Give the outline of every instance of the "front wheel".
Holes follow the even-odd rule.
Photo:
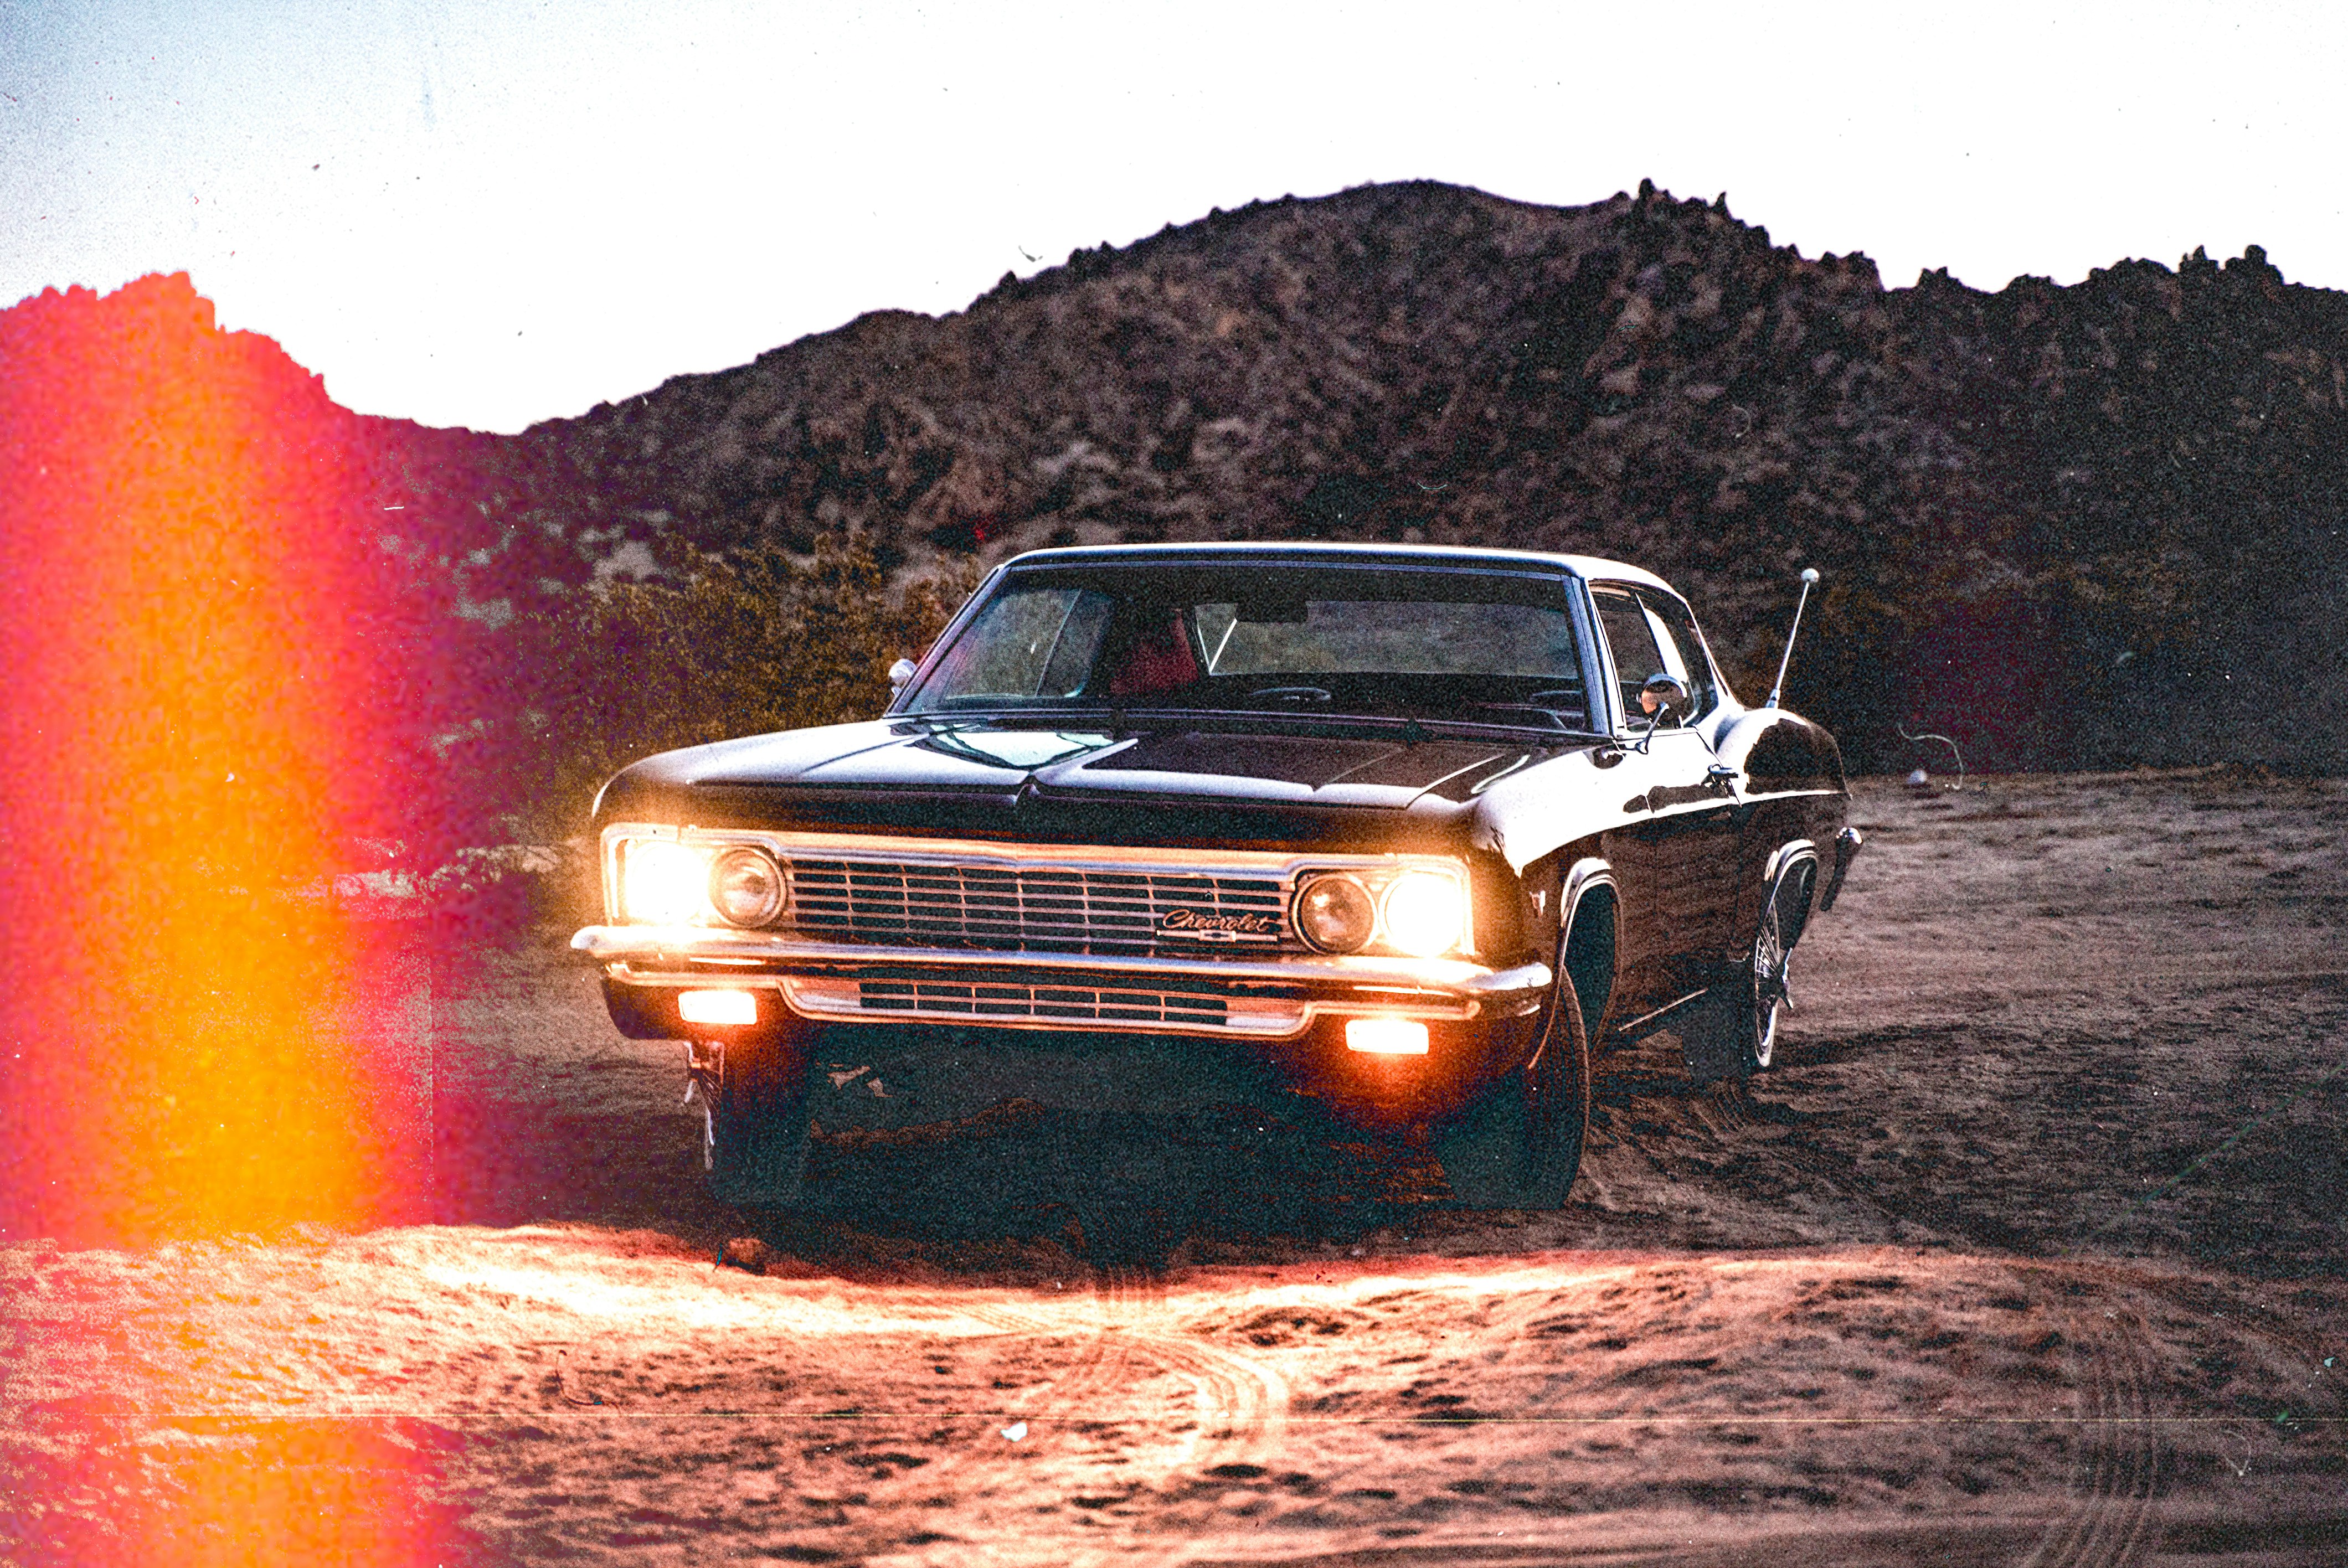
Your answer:
[[[1737,989],[1738,1020],[1735,1037],[1743,1071],[1746,1075],[1771,1067],[1780,1015],[1787,1004],[1790,954],[1806,924],[1817,870],[1816,859],[1804,855],[1780,868],[1764,902],[1743,985]]]
[[[706,1146],[709,1193],[719,1201],[745,1207],[777,1209],[791,1207],[799,1200],[809,1138],[807,1050],[796,1036],[740,1039],[725,1043],[707,1109]]]
[[[1531,1062],[1496,1083],[1453,1125],[1436,1138],[1434,1146],[1455,1199],[1467,1208],[1555,1210],[1564,1205],[1577,1173],[1591,1109],[1591,1055],[1582,1010],[1570,978],[1560,965],[1540,1048]]]

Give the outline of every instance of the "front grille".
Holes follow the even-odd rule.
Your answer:
[[[1228,1006],[1224,996],[1176,990],[1122,988],[1102,989],[1072,986],[930,981],[865,980],[859,987],[859,1006],[866,1012],[942,1015],[983,1020],[1035,1020],[1061,1021],[1220,1027],[1227,1022]]]
[[[1279,876],[937,865],[915,862],[809,858],[790,861],[791,901],[798,929],[811,936],[874,945],[1089,955],[1228,954],[1234,957],[1298,949],[1287,934],[1287,883]],[[1193,932],[1216,933],[1235,921],[1268,927],[1270,935],[1233,939],[1167,932],[1161,923],[1178,909]]]

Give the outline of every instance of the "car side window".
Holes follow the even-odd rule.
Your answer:
[[[1644,727],[1639,694],[1648,677],[1670,669],[1662,656],[1651,620],[1635,595],[1622,589],[1594,587],[1591,593],[1613,661],[1623,712],[1634,730]]]
[[[1691,721],[1700,719],[1713,712],[1719,702],[1719,686],[1691,611],[1684,604],[1670,595],[1642,589],[1638,596],[1653,617],[1665,668],[1686,682],[1693,700]]]

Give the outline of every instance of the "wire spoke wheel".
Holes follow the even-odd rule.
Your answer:
[[[1790,953],[1806,922],[1818,866],[1813,857],[1802,855],[1780,869],[1763,905],[1750,956],[1746,985],[1739,997],[1740,1025],[1737,1038],[1743,1070],[1748,1073],[1771,1067],[1780,1017],[1789,1002]]]

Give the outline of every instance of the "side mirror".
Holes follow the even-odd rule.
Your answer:
[[[1641,707],[1648,718],[1647,726],[1635,748],[1642,754],[1646,754],[1657,729],[1687,712],[1692,705],[1687,685],[1677,677],[1668,672],[1659,671],[1647,678],[1641,687]]]
[[[1642,709],[1659,725],[1685,716],[1693,708],[1689,688],[1680,678],[1668,672],[1658,672],[1649,676],[1641,688]]]
[[[900,658],[889,666],[887,675],[890,682],[892,701],[901,692],[916,672],[918,667],[911,659]]]

